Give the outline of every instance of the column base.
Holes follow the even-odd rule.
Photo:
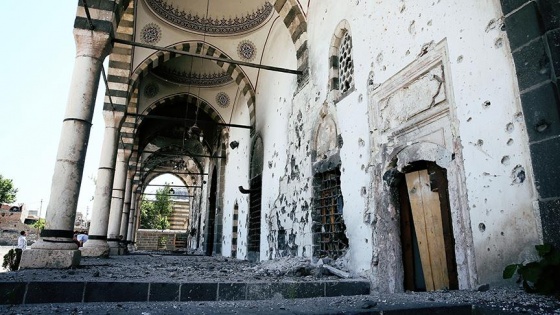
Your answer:
[[[116,255],[122,255],[126,254],[127,250],[126,245],[123,244],[116,241],[109,241],[106,243],[108,243],[110,254],[111,256]]]
[[[127,245],[128,251],[129,252],[133,252],[137,250],[136,246],[134,245],[136,244],[130,243]]]
[[[84,245],[84,246],[80,248],[81,254],[84,257],[103,257],[105,258],[109,256],[109,249],[110,249],[106,241],[96,240],[88,240]]]
[[[23,251],[19,269],[43,268],[56,269],[65,269],[79,266],[80,262],[81,254],[80,250],[51,249],[31,249]]]

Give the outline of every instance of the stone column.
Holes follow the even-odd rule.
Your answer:
[[[79,192],[83,174],[83,170],[101,71],[105,57],[111,52],[111,40],[108,33],[81,29],[74,29],[74,34],[76,45],[76,56],[69,95],[61,134],[51,187],[51,193],[46,213],[46,224],[39,241],[32,245],[30,250],[23,251],[20,268],[67,268],[79,265],[80,259],[80,252],[77,245],[73,241],[73,231]]]
[[[122,150],[119,150],[116,167],[113,186],[109,218],[107,238],[108,244],[110,248],[110,255],[119,255],[119,248],[121,219],[123,212],[123,207],[125,192],[125,185],[127,177],[127,158]]]
[[[127,172],[126,185],[125,192],[124,203],[121,220],[120,230],[119,234],[124,237],[124,241],[128,241],[128,236],[129,216],[131,205],[132,182],[133,178],[129,172]]]
[[[103,142],[100,160],[100,164],[97,175],[97,180],[88,240],[81,249],[82,256],[93,257],[107,257],[109,254],[109,246],[107,242],[107,237],[109,214],[115,170],[119,130],[120,123],[124,117],[124,112],[104,110],[103,115],[105,123],[104,141]]]
[[[136,229],[137,225],[136,225],[138,214],[141,211],[137,207],[138,204],[137,199],[138,198],[136,193],[132,192],[131,195],[131,202],[128,223],[127,239],[129,252],[135,251],[135,241]]]

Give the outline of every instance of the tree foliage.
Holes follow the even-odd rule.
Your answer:
[[[16,201],[16,196],[18,189],[14,188],[12,179],[10,179],[4,178],[1,174],[0,177],[0,203],[11,203]]]
[[[167,217],[172,213],[173,208],[172,207],[173,203],[170,197],[170,188],[167,183],[163,188],[158,189],[156,192],[155,200],[149,200],[143,197],[141,205],[141,228],[150,229],[159,229],[164,230],[169,228],[170,224]]]

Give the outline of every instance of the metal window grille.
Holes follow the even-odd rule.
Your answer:
[[[251,189],[257,188],[257,190],[251,192],[250,197],[249,221],[248,228],[248,251],[253,252],[257,252],[260,250],[261,218],[261,207],[262,185],[262,178],[260,174],[251,180]]]
[[[354,70],[352,56],[352,45],[351,38],[348,32],[345,32],[341,41],[339,48],[339,86],[342,93],[344,93],[354,86],[353,78]]]
[[[335,259],[343,255],[348,246],[348,240],[345,234],[346,228],[343,219],[343,209],[344,205],[340,187],[340,169],[316,174],[314,180],[314,198],[313,221],[314,256],[319,257],[330,257]]]
[[[232,232],[232,257],[236,258],[237,256],[237,250],[238,230],[238,214],[239,210],[237,202],[234,207],[233,217]]]

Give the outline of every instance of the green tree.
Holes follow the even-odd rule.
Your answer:
[[[18,190],[13,186],[13,181],[10,179],[4,178],[1,174],[0,177],[0,203],[11,203],[16,201],[16,195]]]
[[[141,205],[141,228],[150,229],[159,229],[164,230],[169,228],[170,224],[167,217],[171,214],[173,204],[170,195],[170,188],[167,183],[163,188],[158,189],[156,192],[155,200],[147,200],[144,196]]]

